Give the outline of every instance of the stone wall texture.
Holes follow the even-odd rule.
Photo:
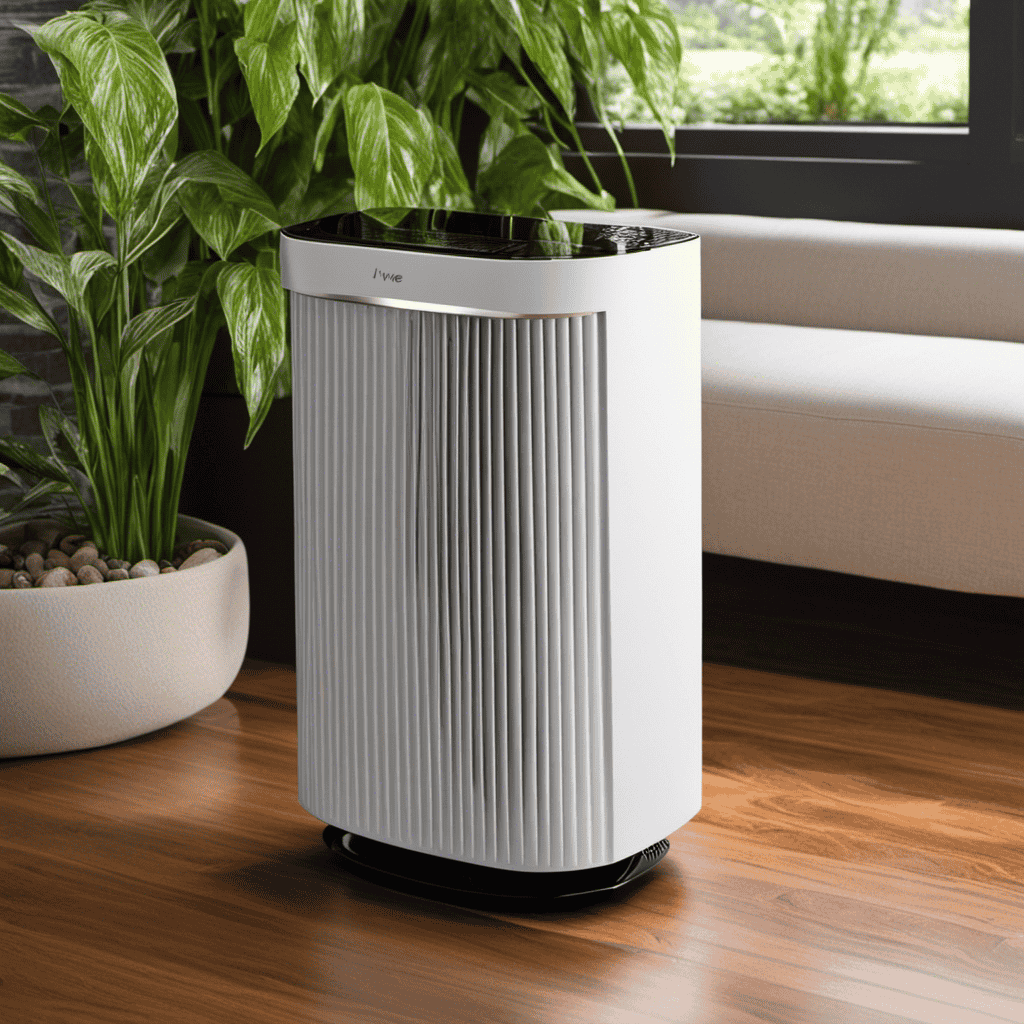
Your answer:
[[[37,48],[28,34],[15,26],[20,23],[40,24],[53,17],[81,6],[81,0],[0,0],[0,90],[34,109],[48,103],[59,108],[61,100],[57,77],[49,59]],[[55,340],[28,327],[5,312],[0,311],[0,346],[44,378],[53,389],[66,412],[73,413],[69,374],[63,354]],[[9,435],[41,445],[38,412],[39,403],[51,401],[49,389],[43,384],[24,377],[0,381],[0,436]],[[0,160],[23,172],[32,171],[34,164],[30,145],[0,141]],[[49,306],[60,322],[66,322],[66,314],[55,304]],[[12,232],[13,223],[0,215],[0,227]]]

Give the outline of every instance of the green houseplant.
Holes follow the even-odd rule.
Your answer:
[[[100,547],[125,560],[168,557],[173,544],[183,469],[207,365],[218,328],[230,333],[236,381],[249,409],[249,444],[276,396],[289,391],[286,301],[278,273],[277,229],[327,213],[387,206],[433,206],[536,215],[554,206],[615,207],[583,152],[574,124],[577,88],[584,90],[612,136],[601,84],[609,61],[618,60],[662,123],[670,150],[673,136],[666,103],[682,56],[675,21],[659,0],[98,0],[28,31],[52,61],[60,78],[64,107],[31,111],[10,97],[0,96],[0,136],[32,143],[33,172],[0,165],[0,205],[17,226],[0,234],[0,308],[59,339],[71,369],[76,419],[47,406],[39,417],[48,452],[0,438],[0,469],[22,492],[7,514],[9,522],[60,508],[84,518]],[[471,181],[459,153],[463,128],[471,109],[485,120]],[[561,150],[577,149],[589,170],[586,184],[566,171]],[[47,292],[63,299],[69,311],[66,329],[48,311]],[[13,357],[0,353],[0,376],[28,372]]]

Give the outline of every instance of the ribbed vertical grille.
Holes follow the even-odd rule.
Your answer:
[[[304,804],[328,822],[383,842],[500,867],[545,870],[580,868],[607,861],[611,852],[606,740],[608,681],[603,394],[603,348],[599,314],[569,318],[504,319],[399,310],[292,294],[293,338],[300,784]]]

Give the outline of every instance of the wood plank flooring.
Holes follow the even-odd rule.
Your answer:
[[[145,737],[93,751],[0,762],[0,1019],[6,1024],[282,1024],[286,1022],[496,1022],[744,1024],[748,1022],[988,1024],[1024,1021],[1024,712],[709,664],[704,669],[704,806],[699,816],[673,834],[669,856],[633,892],[604,905],[559,915],[506,915],[467,911],[390,892],[346,874],[320,841],[321,825],[297,804],[294,673],[289,669],[250,662],[226,697],[185,722]]]

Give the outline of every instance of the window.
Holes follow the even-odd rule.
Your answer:
[[[804,122],[967,123],[969,0],[666,0],[680,27],[685,53],[674,104],[677,123],[799,123]],[[617,119],[629,122],[655,122],[645,102],[635,95],[625,70],[617,66],[610,70],[608,85]]]
[[[1024,228],[1024,0],[977,0],[970,8],[969,115],[966,123],[869,124],[864,122],[775,124],[681,124],[675,132],[677,159],[671,166],[660,127],[629,124],[620,132],[620,143],[630,159],[640,205],[686,211],[745,213],[793,217],[815,217],[895,223],[967,225]],[[626,180],[602,126],[585,122],[579,131],[593,163],[621,205],[631,205]]]

